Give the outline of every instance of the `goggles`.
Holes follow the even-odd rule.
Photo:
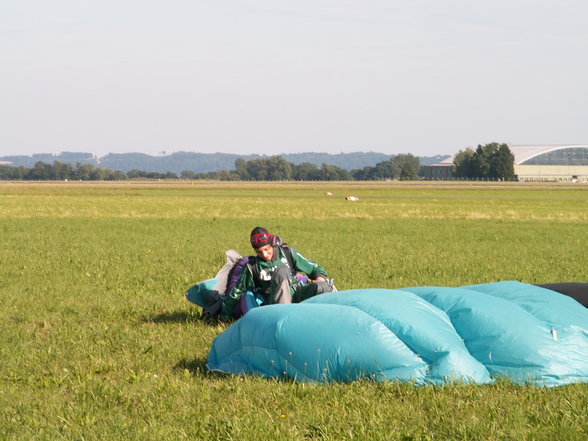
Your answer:
[[[263,232],[254,235],[250,237],[250,241],[252,246],[256,248],[269,243],[271,242],[271,235],[272,234]]]

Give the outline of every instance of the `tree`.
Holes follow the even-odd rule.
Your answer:
[[[418,174],[417,169],[415,169],[413,164],[410,162],[407,162],[403,163],[402,168],[400,174],[400,180],[417,180],[418,178]]]
[[[478,176],[490,179],[511,179],[514,175],[514,157],[506,144],[501,144],[495,142],[477,147],[476,154],[478,167]]]
[[[252,178],[247,169],[247,162],[244,158],[240,157],[235,161],[235,172],[241,181],[242,180],[251,180]]]
[[[366,166],[360,169],[355,169],[351,171],[351,175],[352,175],[354,179],[362,181],[368,180],[367,175],[368,177],[369,171],[372,167],[368,166]]]
[[[492,143],[483,146],[479,144],[473,157],[474,159],[474,169],[475,177],[486,178],[496,178],[493,175],[492,164],[492,160],[494,153],[496,149],[496,143]]]
[[[71,179],[98,180],[122,180],[127,179],[127,175],[122,172],[113,170],[95,167],[89,164],[82,165],[81,163],[77,163],[75,169],[69,164],[56,161],[51,165],[38,161],[33,168],[17,167],[0,167],[0,179],[39,180],[67,180]]]
[[[83,164],[79,162],[76,165],[74,172],[75,179],[82,180],[92,180],[92,177],[94,168],[92,165],[88,164]]]
[[[105,179],[105,180],[114,181],[126,180],[128,176],[124,173],[118,170],[114,170],[106,169],[107,173]]]
[[[268,158],[256,158],[246,162],[245,167],[245,171],[253,180],[264,181],[291,180],[293,168],[292,164],[287,161],[280,156],[275,156]]]
[[[127,176],[132,179],[135,178],[141,177],[143,176],[143,172],[141,170],[137,169],[133,169],[128,172],[127,171]]]
[[[197,179],[197,174],[193,171],[187,170],[181,171],[180,178],[185,179]]]
[[[30,169],[28,169],[22,166],[16,167],[4,166],[0,166],[0,180],[25,180],[28,173]]]
[[[493,159],[493,163],[492,165],[495,171],[496,177],[503,180],[511,180],[515,177],[514,168],[514,156],[510,150],[507,144],[501,144],[498,149]]]
[[[24,179],[31,180],[53,180],[53,175],[52,170],[50,165],[39,160],[32,169],[31,168]]]
[[[292,179],[292,171],[293,167],[291,163],[287,161],[280,156],[274,156],[269,158],[267,162],[268,166],[268,180],[274,181],[278,181],[280,180],[284,181]]]
[[[351,174],[354,179],[359,180],[365,181],[370,180],[383,180],[392,178],[393,173],[390,160],[382,161],[378,163],[374,166],[366,166],[361,169],[352,170]]]
[[[328,181],[344,181],[353,179],[349,172],[341,168],[323,163],[320,170],[321,174],[321,180]]]
[[[352,170],[351,174],[354,179],[359,180],[378,180],[401,179],[418,179],[418,173],[420,166],[419,158],[409,153],[407,154],[399,154],[388,160],[379,162],[374,167],[368,166],[361,169]]]
[[[475,177],[474,162],[473,158],[475,153],[473,149],[468,147],[464,150],[461,150],[454,156],[453,165],[454,163],[453,174],[455,177],[466,178],[471,178]]]
[[[314,181],[321,180],[321,170],[315,165],[309,162],[304,162],[300,164],[293,166],[292,178],[297,181]]]
[[[401,154],[397,155],[390,160],[391,178],[393,179],[410,180],[414,180],[418,179],[418,172],[420,164],[419,158],[409,153],[405,154]]]
[[[53,179],[59,180],[72,179],[74,174],[73,169],[70,164],[62,163],[59,161],[54,161],[51,167],[52,172],[53,176]]]
[[[233,171],[229,171],[229,170],[224,169],[216,172],[214,172],[215,179],[222,181],[232,181],[239,180],[239,176]]]
[[[514,157],[506,144],[501,144],[495,142],[485,145],[478,145],[475,151],[469,148],[464,151],[460,151],[455,155],[454,162],[454,176],[458,177],[492,179],[512,179],[514,176]]]
[[[247,161],[246,166],[246,172],[253,180],[262,181],[269,180],[267,179],[268,173],[267,166],[265,158],[258,158]]]

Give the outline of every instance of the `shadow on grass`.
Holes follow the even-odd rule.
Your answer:
[[[194,311],[187,311],[183,310],[181,311],[165,311],[155,314],[144,316],[143,320],[144,322],[161,324],[170,323],[195,323],[200,322],[205,323],[200,318],[200,314]]]
[[[228,375],[223,373],[210,371],[206,367],[207,359],[205,358],[198,357],[191,359],[183,359],[178,362],[173,368],[174,370],[188,372],[193,376],[218,377],[224,377]]]
[[[200,311],[194,310],[184,311],[186,310],[176,311],[167,311],[163,310],[158,313],[143,316],[143,323],[150,323],[160,324],[171,323],[181,323],[188,324],[199,323],[210,326],[218,326],[224,323],[217,318],[207,319],[202,318]],[[232,322],[226,322],[226,324],[231,324]]]

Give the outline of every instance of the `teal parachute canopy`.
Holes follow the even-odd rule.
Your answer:
[[[290,378],[311,382],[351,381],[364,378],[380,381],[400,381],[418,384],[440,384],[453,381],[481,384],[490,383],[497,377],[505,377],[516,383],[555,386],[578,382],[588,382],[588,310],[572,298],[544,288],[517,282],[497,282],[488,284],[459,287],[418,287],[398,289],[358,289],[318,295],[299,304],[266,306],[253,309],[214,340],[209,354],[207,366],[210,370],[236,374],[251,374],[266,377]]]

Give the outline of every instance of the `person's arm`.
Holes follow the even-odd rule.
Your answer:
[[[311,280],[326,280],[328,277],[326,270],[315,262],[305,257],[294,248],[290,247],[296,270],[301,271],[307,274]]]
[[[243,294],[244,294],[249,290],[253,290],[254,284],[252,274],[247,263],[246,266],[243,270],[239,278],[232,289],[227,295],[223,301],[221,306],[220,319],[223,321],[230,321],[233,317],[233,311],[236,305],[240,300]]]

